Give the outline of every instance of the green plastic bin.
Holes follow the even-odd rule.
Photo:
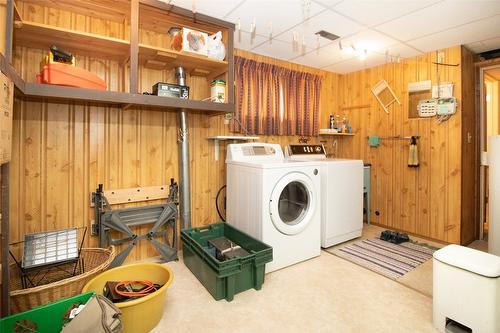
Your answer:
[[[64,323],[64,318],[68,309],[76,303],[86,304],[89,299],[96,293],[92,292],[88,292],[79,295],[64,299],[45,305],[36,307],[30,310],[10,316],[0,319],[0,333],[7,333],[26,332],[35,333],[58,333],[62,330]]]
[[[265,264],[272,261],[272,248],[258,240],[225,223],[218,223],[207,226],[196,228],[188,229],[181,231],[181,238],[183,246],[183,259],[185,264],[216,300],[220,300],[224,298],[228,301],[232,301],[235,294],[239,293],[252,288],[260,290],[264,282]],[[251,254],[247,256],[224,261],[220,261],[210,254],[208,250],[208,241],[222,236],[226,237],[246,250]]]

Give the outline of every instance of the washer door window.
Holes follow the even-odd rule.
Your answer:
[[[281,232],[285,234],[292,235],[299,233],[305,229],[310,222],[311,217],[314,213],[315,205],[315,199],[313,191],[313,184],[310,178],[302,173],[294,172],[283,176],[276,185],[271,195],[270,206],[270,213],[271,219],[275,227]]]

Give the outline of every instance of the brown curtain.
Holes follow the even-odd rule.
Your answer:
[[[236,99],[236,112],[232,130],[241,133],[264,135],[294,135],[309,136],[318,134],[319,108],[322,77],[314,74],[295,71],[279,66],[252,60],[241,57],[235,57]]]

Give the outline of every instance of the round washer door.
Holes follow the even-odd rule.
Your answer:
[[[310,222],[315,209],[315,195],[313,191],[314,186],[310,178],[305,174],[298,172],[292,172],[282,177],[277,183],[272,192],[270,202],[270,217],[275,227],[281,232],[288,235],[298,234],[306,228]]]

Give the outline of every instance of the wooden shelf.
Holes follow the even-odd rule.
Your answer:
[[[164,48],[156,47],[143,44],[139,44],[139,63],[144,65],[145,67],[155,69],[168,69],[179,66],[184,67],[190,74],[202,76],[212,76],[214,77],[224,73],[228,70],[228,61],[221,61],[183,52],[180,52]]]
[[[67,100],[93,102],[108,104],[135,105],[140,106],[164,108],[173,110],[186,109],[196,111],[229,113],[234,112],[234,104],[226,103],[216,103],[204,101],[190,100],[175,98],[117,92],[96,90],[43,84],[25,83],[23,92],[26,96],[37,97],[59,100]]]
[[[212,140],[222,141],[225,140],[240,140],[244,141],[251,140],[257,140],[260,138],[257,136],[210,136],[212,137],[207,137],[207,139]]]
[[[56,45],[61,48],[70,51],[74,54],[78,54],[102,58],[124,61],[129,58],[130,50],[130,42],[126,40],[89,33],[72,30],[29,21],[16,21],[14,33],[14,41],[16,45],[48,50],[51,45]]]
[[[353,136],[356,134],[352,133],[334,133],[320,132],[319,135],[323,135],[336,136]]]

